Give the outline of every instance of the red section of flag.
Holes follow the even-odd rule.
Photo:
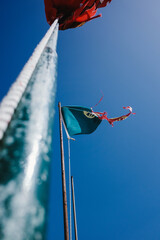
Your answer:
[[[59,20],[59,28],[60,30],[64,30],[69,28],[73,28],[81,26],[87,22],[98,17],[101,17],[101,14],[97,15],[96,14],[98,8],[106,7],[107,3],[111,3],[111,0],[44,0],[45,6],[45,10],[47,21],[50,24],[50,26],[57,17]]]
[[[107,116],[107,112],[94,112],[93,110],[93,113],[97,115],[97,117],[101,120],[107,120],[113,127],[113,123],[117,121],[121,121],[126,119],[127,118],[132,114],[136,114],[132,112],[132,107],[128,106],[129,107],[123,107],[124,109],[128,109],[129,111],[129,113],[125,115],[119,116],[121,117],[112,118],[108,118]]]

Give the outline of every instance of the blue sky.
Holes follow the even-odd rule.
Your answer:
[[[160,69],[159,65],[160,59],[160,16],[159,12],[160,6],[159,0],[137,0],[133,1],[121,0],[113,0],[109,6],[99,11],[104,17],[92,21],[80,28],[59,32],[57,52],[58,52],[58,84],[56,105],[60,100],[63,105],[77,105],[92,107],[99,101],[103,90],[104,100],[94,109],[98,111],[107,111],[109,117],[119,116],[126,113],[121,107],[130,105],[137,114],[119,123],[115,123],[113,128],[105,121],[100,125],[96,132],[90,135],[76,136],[76,141],[71,143],[71,154],[72,174],[74,175],[79,239],[138,240],[160,240],[160,149],[159,145],[160,139],[160,130],[159,125],[160,113],[159,108],[160,96],[159,92],[160,86]],[[9,1],[1,3],[0,16],[1,31],[0,46],[1,53],[0,62],[0,74],[1,78],[0,99],[7,93],[8,89],[17,76],[34,49],[49,27],[45,18],[43,1],[34,0],[22,1]],[[50,209],[48,239],[63,239],[63,220],[60,165],[58,113],[55,114],[51,185]],[[65,139],[66,161],[66,171],[68,170],[67,155],[67,143]]]

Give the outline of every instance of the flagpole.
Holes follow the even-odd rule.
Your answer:
[[[74,221],[75,236],[75,240],[78,240],[77,223],[76,217],[76,213],[75,198],[74,187],[73,176],[71,176],[72,189],[72,193],[73,205]]]
[[[60,137],[60,141],[61,157],[61,164],[62,180],[62,184],[63,200],[63,207],[64,223],[64,232],[65,240],[69,240],[69,236],[68,219],[67,202],[66,186],[65,171],[64,154],[63,141],[62,124],[61,106],[61,105],[60,101],[58,104],[59,110],[59,121]]]
[[[53,132],[54,108],[56,94],[57,58],[56,49],[59,25],[57,19],[49,29],[36,48],[16,80],[10,88],[7,94],[0,104],[0,239],[3,240],[46,239],[47,229],[47,224],[50,225],[47,220],[49,212],[48,206],[49,190],[51,155],[51,147]]]

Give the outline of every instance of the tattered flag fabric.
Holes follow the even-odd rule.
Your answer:
[[[95,131],[101,122],[102,121],[97,115],[93,113],[91,108],[82,107],[76,106],[65,106],[61,108],[63,118],[65,126],[70,136],[81,134],[89,134]]]
[[[101,122],[103,120],[107,120],[113,127],[113,123],[117,121],[121,121],[126,119],[127,118],[132,114],[136,114],[134,113],[132,113],[132,109],[130,106],[122,108],[130,110],[128,111],[130,112],[125,115],[123,115],[119,117],[113,118],[108,118],[106,112],[94,112],[92,108],[81,107],[77,106],[65,106],[61,108],[62,112],[62,114],[65,126],[67,131],[70,136],[81,134],[89,134],[95,131]]]
[[[136,114],[132,112],[132,107],[128,106],[129,107],[123,107],[124,109],[128,109],[129,111],[129,113],[125,115],[123,115],[119,117],[113,118],[109,118],[107,117],[107,113],[105,112],[95,112],[92,110],[93,113],[97,115],[99,119],[103,120],[107,120],[113,127],[113,123],[117,121],[121,121],[126,119],[127,118],[132,114]]]

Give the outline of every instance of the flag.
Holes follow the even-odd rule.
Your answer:
[[[62,115],[66,129],[67,129],[68,133],[70,136],[82,134],[89,134],[95,131],[101,122],[102,120],[94,113],[93,113],[91,108],[82,107],[78,106],[65,106],[61,108]]]
[[[94,112],[92,108],[81,107],[77,106],[65,106],[61,108],[62,114],[63,119],[65,127],[67,131],[70,136],[81,134],[89,134],[95,131],[101,122],[103,120],[107,120],[113,127],[113,123],[117,121],[121,121],[126,119],[127,118],[132,114],[136,114],[134,113],[132,113],[132,109],[130,106],[122,108],[129,110],[129,111],[130,112],[125,115],[119,116],[121,117],[109,118],[107,116],[107,112]]]

